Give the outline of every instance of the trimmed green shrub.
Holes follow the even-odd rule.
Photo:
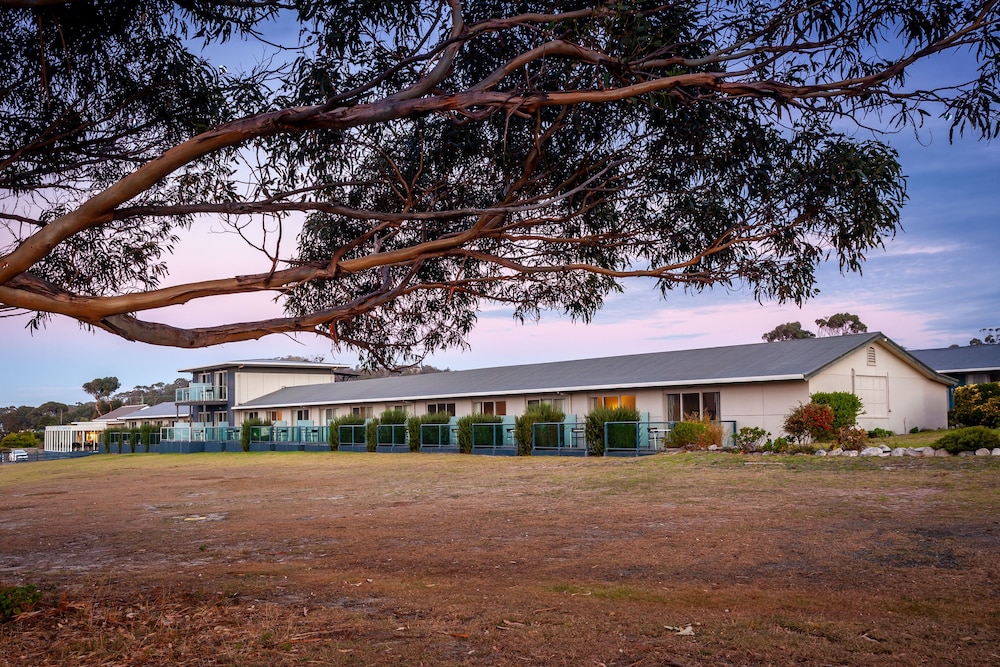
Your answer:
[[[383,411],[379,417],[380,424],[385,425],[399,425],[406,424],[408,419],[407,413],[403,410],[390,409],[390,410]]]
[[[407,422],[410,440],[410,451],[419,451],[421,443],[421,433],[423,425],[446,425],[451,423],[451,416],[446,413],[438,412],[436,413],[430,413],[417,417],[411,417]],[[436,444],[446,445],[450,443],[450,432],[445,432],[442,442]]]
[[[366,431],[366,450],[369,452],[373,452],[377,451],[377,432],[380,421],[380,417],[375,417],[367,422]]]
[[[867,433],[868,437],[872,439],[878,439],[891,437],[895,435],[893,431],[881,428],[875,428]],[[911,433],[915,433],[919,431],[912,431],[911,429]]]
[[[1000,383],[993,382],[957,387],[954,392],[954,402],[953,419],[959,426],[985,426],[991,428],[1000,428]]]
[[[420,445],[420,435],[421,417],[415,416],[409,416],[406,423],[407,431],[407,437],[410,451],[414,452],[419,451]]]
[[[834,416],[832,428],[835,433],[844,427],[856,425],[858,416],[863,410],[863,404],[858,396],[850,392],[818,392],[810,396],[812,403],[831,406]]]
[[[638,410],[622,406],[614,408],[600,407],[594,409],[585,418],[585,434],[589,455],[603,456],[606,446],[604,439],[605,423],[610,422],[637,422],[641,418]],[[634,448],[637,444],[631,430],[628,435],[621,433],[609,433],[610,440],[609,446],[619,448]]]
[[[552,407],[549,403],[542,403],[529,407],[524,414],[518,417],[515,422],[515,440],[519,456],[527,456],[531,454],[532,446],[532,436],[533,424],[541,422],[545,423],[552,422],[562,423],[565,418],[565,413]]]
[[[736,448],[744,453],[752,453],[762,451],[765,442],[769,438],[771,434],[763,428],[755,427],[741,427],[733,436],[733,443]]]
[[[498,424],[503,422],[503,417],[495,415],[476,414],[474,415],[467,415],[458,419],[457,423],[458,431],[457,435],[459,450],[463,453],[471,453],[473,446],[473,425],[482,423],[493,424]]]
[[[365,424],[365,418],[358,415],[349,414],[338,417],[331,421],[330,426],[329,439],[329,443],[332,451],[337,451],[339,446],[339,426],[360,426]]]
[[[34,433],[29,431],[6,434],[0,442],[0,446],[11,449],[20,448],[32,448],[37,447],[39,443],[38,439]]]
[[[1000,447],[1000,433],[984,426],[974,426],[954,430],[949,432],[936,441],[935,445],[939,448],[943,448],[950,453],[955,454],[964,451],[974,451],[981,448],[991,449]]]
[[[803,443],[810,441],[827,441],[832,439],[834,415],[833,409],[829,405],[814,403],[800,405],[787,415],[783,426],[784,431],[798,442]]]
[[[394,427],[381,429],[381,434],[377,444],[388,445],[402,444],[397,436],[402,432],[404,441],[406,437],[406,427],[409,417],[405,411],[391,409],[382,412],[378,419],[380,425],[384,427]]]
[[[159,431],[158,427],[151,424],[144,424],[139,429],[139,437],[146,453],[150,452],[150,447],[153,436],[157,435]]]
[[[31,611],[42,596],[41,592],[33,585],[26,585],[22,586],[0,586],[0,621],[6,621],[12,619],[22,613]]]
[[[255,427],[271,426],[272,422],[270,420],[252,419],[247,419],[242,424],[240,429],[241,447],[244,452],[249,452],[252,432]]]

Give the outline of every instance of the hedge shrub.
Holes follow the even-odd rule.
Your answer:
[[[502,416],[479,414],[462,416],[457,422],[458,432],[458,444],[460,452],[465,453],[471,453],[473,446],[473,424],[485,423],[498,424],[503,422]]]
[[[985,426],[991,428],[1000,428],[1000,383],[995,382],[956,387],[954,394],[954,403],[953,418],[956,423],[962,426]]]
[[[359,426],[365,424],[365,418],[358,415],[350,414],[338,417],[330,422],[329,443],[332,451],[338,451],[339,445],[339,426]]]
[[[253,427],[269,426],[273,423],[269,420],[253,419],[247,419],[242,424],[240,429],[241,447],[244,452],[249,452],[252,432]]]
[[[858,396],[850,392],[819,392],[810,395],[812,403],[831,406],[834,415],[832,430],[836,432],[845,427],[857,425],[857,416],[863,412],[863,404]]]
[[[12,433],[5,435],[0,443],[0,446],[11,449],[22,448],[32,448],[37,447],[39,443],[36,435],[32,432],[27,431],[25,432]]]
[[[430,413],[417,417],[410,417],[407,422],[410,441],[409,443],[411,451],[419,451],[421,443],[421,427],[426,424],[439,425],[449,424],[451,420],[450,414],[438,412],[439,413]],[[439,444],[449,444],[450,432],[445,435],[446,442]]]
[[[515,439],[519,456],[527,456],[531,454],[532,448],[532,436],[533,424],[541,422],[556,422],[561,423],[565,418],[565,413],[552,407],[549,403],[542,403],[529,407],[522,416],[517,417],[515,424]]]
[[[606,448],[604,440],[605,423],[610,422],[636,422],[641,418],[637,409],[620,406],[615,408],[599,407],[594,409],[585,418],[585,437],[590,455],[603,456]],[[621,434],[612,433],[610,446],[619,448],[626,447],[635,447],[634,438],[630,437],[624,442],[615,442],[621,439]]]
[[[935,444],[938,448],[942,448],[950,453],[955,454],[964,451],[974,451],[981,448],[991,449],[1000,447],[1000,433],[984,426],[972,426],[951,431],[937,440]]]

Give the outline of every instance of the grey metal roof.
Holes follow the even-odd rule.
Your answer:
[[[941,373],[960,372],[983,372],[1000,370],[1000,345],[979,345],[961,347],[917,350],[909,350],[911,354],[936,371]]]
[[[119,421],[124,419],[129,415],[146,407],[142,405],[124,405],[104,415],[98,417],[93,420],[95,422],[104,422]]]
[[[141,410],[128,415],[125,419],[158,419],[174,417],[178,416],[183,417],[189,416],[190,412],[190,406],[183,404],[179,405],[174,402],[164,402],[151,406],[146,406]]]
[[[879,339],[905,359],[908,354],[879,333],[677,351],[456,371],[285,388],[237,406],[243,408],[423,400],[422,399],[546,393],[651,386],[668,386],[806,379],[860,347]],[[951,385],[950,379],[942,377],[911,357],[910,362],[930,378]]]
[[[232,368],[250,367],[255,368],[284,368],[310,370],[337,370],[350,368],[347,364],[318,362],[285,360],[281,359],[252,359],[248,360],[242,360],[223,362],[185,369],[177,369],[180,373],[222,370]]]

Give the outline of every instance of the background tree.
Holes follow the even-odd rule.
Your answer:
[[[0,302],[8,311],[30,313],[32,327],[57,313],[126,338],[161,345],[197,347],[285,332],[312,331],[361,352],[365,364],[415,363],[425,352],[464,343],[482,301],[511,305],[522,320],[550,308],[586,321],[628,277],[648,277],[662,293],[718,285],[742,286],[759,299],[800,302],[815,294],[815,267],[828,257],[850,272],[897,230],[906,188],[895,152],[877,138],[862,138],[849,121],[878,132],[920,126],[928,115],[946,117],[953,131],[990,138],[997,133],[998,16],[996,0],[915,3],[909,0],[847,2],[727,0],[679,3],[469,0],[189,2],[39,2],[0,0],[0,89],[5,93],[0,118]],[[163,284],[179,230],[207,224],[224,226],[261,252],[261,265],[238,276]],[[156,321],[150,311],[201,299],[250,292],[273,293],[285,307],[284,317],[187,327]],[[254,49],[259,64],[242,71],[224,58]],[[956,53],[973,60],[967,68],[924,63]]]
[[[969,346],[984,345],[991,345],[1000,344],[1000,327],[995,328],[983,328],[979,330],[984,337],[981,339],[977,337],[973,338],[969,341]]]
[[[169,383],[157,382],[147,385],[138,385],[131,389],[116,393],[112,398],[121,404],[140,405],[154,405],[175,400],[177,389],[184,388],[189,385],[189,380],[184,378],[178,378]]]
[[[109,398],[120,386],[119,378],[111,376],[112,377],[96,378],[91,381],[84,383],[82,387],[85,392],[91,395],[95,398],[95,406],[98,416],[102,416],[102,402],[107,403],[110,410]]]
[[[772,330],[762,335],[762,339],[767,342],[772,342],[786,340],[814,338],[815,334],[807,330],[804,330],[800,322],[796,321],[779,325]]]
[[[839,336],[851,334],[863,333],[868,331],[867,326],[860,320],[859,316],[849,313],[838,313],[826,318],[819,318],[815,322],[819,328],[819,332],[821,336]]]

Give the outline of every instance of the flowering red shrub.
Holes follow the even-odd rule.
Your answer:
[[[784,431],[799,442],[831,440],[833,434],[834,412],[830,405],[812,403],[800,405],[787,415],[783,426]]]

